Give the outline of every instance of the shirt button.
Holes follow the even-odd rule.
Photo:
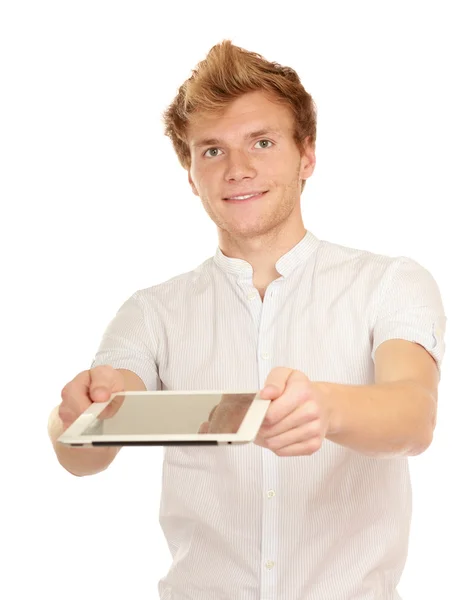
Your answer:
[[[273,490],[269,490],[267,493],[268,498],[274,497],[275,495],[275,491]]]
[[[275,563],[272,561],[267,561],[265,566],[267,567],[265,568],[272,569],[274,567]]]
[[[264,351],[261,355],[261,357],[265,360],[269,359],[269,354],[265,352]]]
[[[249,300],[253,300],[256,296],[256,293],[249,293],[247,297],[248,297]]]

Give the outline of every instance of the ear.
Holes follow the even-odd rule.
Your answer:
[[[193,192],[196,196],[199,196],[198,191],[195,185],[192,180],[190,172],[190,170],[188,170],[188,180]]]
[[[311,144],[309,137],[304,140],[304,146],[301,158],[300,179],[306,180],[311,176],[314,170],[316,162],[315,149],[315,144]]]

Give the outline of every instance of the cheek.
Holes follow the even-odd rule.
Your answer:
[[[200,190],[202,190],[205,195],[213,195],[213,190],[216,189],[219,176],[216,169],[208,168],[195,169],[195,176],[193,179],[197,188]]]
[[[268,161],[263,161],[259,169],[259,174],[264,176],[277,183],[285,183],[290,180],[290,176],[295,176],[296,172],[299,168],[299,161],[296,161],[295,158],[283,153],[277,153]]]

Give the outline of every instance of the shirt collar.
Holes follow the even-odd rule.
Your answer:
[[[311,232],[306,230],[305,234],[301,241],[285,254],[278,259],[275,266],[276,270],[284,277],[287,277],[296,267],[305,262],[318,247],[319,241]],[[238,277],[248,277],[253,275],[252,265],[246,261],[242,259],[225,256],[218,246],[214,258],[215,264],[224,271]]]

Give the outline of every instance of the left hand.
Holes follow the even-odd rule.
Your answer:
[[[279,456],[308,456],[319,450],[329,430],[331,417],[331,410],[328,396],[309,380],[304,373],[290,368],[278,367],[271,371],[260,394],[260,398],[272,400],[262,425],[255,440],[255,444],[269,449]]]

